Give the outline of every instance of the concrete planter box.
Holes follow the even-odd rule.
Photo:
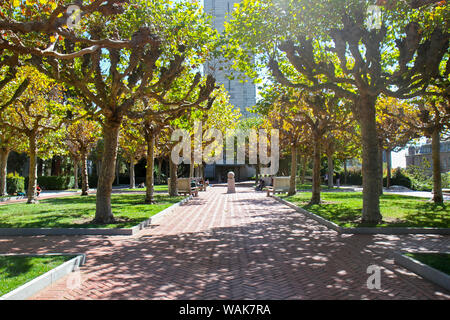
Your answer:
[[[30,281],[8,293],[0,297],[0,300],[24,300],[32,296],[37,293],[41,290],[55,282],[66,275],[74,271],[78,270],[79,267],[85,263],[85,254],[42,254],[38,255],[24,254],[7,254],[6,256],[26,256],[33,257],[57,255],[59,256],[64,255],[75,255],[74,258],[47,272],[40,276]]]
[[[450,228],[430,228],[388,227],[385,228],[381,227],[364,227],[350,228],[342,227],[334,223],[304,209],[297,206],[296,205],[278,197],[272,195],[271,197],[284,204],[318,222],[339,233],[344,234],[388,234],[392,235],[405,234],[429,234],[450,235]]]
[[[401,252],[394,252],[394,259],[395,263],[404,267],[408,269],[426,279],[450,291],[450,276],[417,260],[412,258],[405,255]],[[438,253],[436,252],[419,252],[422,253]]]
[[[153,220],[157,219],[163,215],[172,211],[179,206],[193,198],[189,197],[167,208],[148,219],[131,228],[118,228],[114,229],[98,228],[0,228],[0,236],[38,236],[36,235],[59,236],[64,235],[68,236],[91,235],[121,236],[129,236],[137,233],[151,224]]]

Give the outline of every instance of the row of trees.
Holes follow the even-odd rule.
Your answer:
[[[313,154],[313,203],[320,203],[320,158],[323,152],[328,156],[331,179],[333,157],[351,158],[356,154],[360,143],[363,168],[363,222],[380,223],[379,198],[381,191],[381,150],[394,150],[416,134],[432,135],[435,147],[439,145],[439,134],[448,129],[449,99],[449,7],[441,1],[381,1],[383,20],[379,27],[367,22],[367,13],[372,1],[350,0],[327,0],[271,1],[245,0],[237,7],[223,35],[214,30],[197,2],[184,2],[133,0],[75,0],[81,11],[81,20],[75,25],[67,10],[72,1],[58,0],[14,0],[0,4],[0,80],[1,142],[2,160],[8,149],[27,148],[31,159],[41,152],[55,152],[48,146],[53,140],[46,134],[51,131],[55,140],[65,140],[73,160],[85,163],[86,153],[101,133],[103,149],[98,182],[95,223],[111,223],[114,219],[111,209],[111,194],[119,143],[132,164],[144,155],[147,159],[146,202],[153,202],[153,160],[156,152],[169,153],[173,145],[169,138],[174,128],[183,128],[195,133],[194,120],[215,121],[220,118],[222,127],[231,127],[236,116],[230,108],[225,108],[224,92],[217,87],[213,76],[201,74],[201,66],[208,60],[222,56],[229,60],[240,73],[258,79],[264,78],[263,100],[255,109],[266,118],[264,126],[281,129],[283,144],[290,147],[293,161],[300,152]],[[35,162],[31,161],[29,196],[32,203],[35,190]],[[176,193],[176,165],[170,162],[171,192]],[[443,200],[436,181],[435,202]],[[88,138],[78,139],[75,135],[85,130]],[[23,135],[9,134],[5,127]],[[61,128],[65,128],[68,135],[60,136]]]
[[[296,127],[300,130],[309,130],[308,136],[314,148],[313,203],[320,201],[319,193],[318,162],[321,146],[330,147],[318,142],[327,139],[335,142],[328,151],[332,154],[338,142],[345,144],[345,139],[337,135],[352,135],[353,130],[359,135],[362,149],[363,199],[362,222],[379,223],[382,219],[379,207],[379,197],[381,193],[381,149],[391,150],[404,143],[393,141],[403,133],[409,138],[410,128],[416,129],[417,134],[434,135],[435,150],[439,150],[439,134],[448,127],[450,65],[449,60],[449,26],[450,8],[445,2],[427,1],[386,1],[380,2],[383,17],[379,27],[367,21],[371,1],[351,0],[328,0],[270,1],[248,0],[237,6],[233,18],[225,27],[229,37],[228,58],[233,59],[239,58],[235,68],[254,77],[264,78],[269,68],[270,72],[264,83],[282,89],[276,100],[269,101],[280,107],[269,108],[269,118],[283,118],[284,124],[271,121],[277,126]],[[440,175],[436,174],[434,201],[443,202],[439,186]],[[389,121],[396,121],[394,139],[390,135]],[[295,155],[295,144],[302,141],[290,136]],[[408,105],[407,109],[397,108],[403,99]],[[436,157],[433,169],[439,173],[440,167]],[[402,112],[412,116],[404,118]]]
[[[75,27],[67,22],[73,19],[67,10],[71,2],[62,0],[3,1],[0,7],[0,53],[1,57],[2,123],[18,132],[23,129],[14,125],[23,122],[22,115],[27,114],[33,121],[21,132],[28,137],[27,145],[30,161],[30,180],[28,192],[29,202],[34,202],[35,192],[35,157],[38,148],[48,151],[53,149],[44,146],[50,140],[47,131],[60,132],[59,128],[66,124],[71,127],[72,133],[65,137],[73,158],[84,160],[87,150],[96,138],[79,139],[80,128],[93,135],[101,131],[103,146],[101,163],[97,187],[95,223],[111,223],[115,220],[111,210],[111,195],[121,129],[124,135],[133,134],[130,124],[135,121],[145,140],[148,160],[154,158],[155,136],[174,120],[183,117],[189,118],[194,110],[210,110],[219,94],[213,75],[201,75],[200,66],[214,55],[219,43],[218,33],[211,26],[208,19],[195,2],[173,3],[169,1],[119,0],[95,0],[75,1],[82,13],[81,20]],[[153,174],[149,174],[147,184],[150,188],[147,200],[152,201]],[[8,118],[21,104],[24,110],[16,119]],[[22,66],[30,71],[21,78],[20,73]],[[90,129],[86,124],[87,119],[98,123],[98,128],[93,123]],[[50,84],[42,85],[34,76],[44,79]],[[148,161],[148,170],[153,172],[153,161]],[[30,100],[25,102],[26,90],[31,93]],[[54,136],[58,141],[64,140],[62,136]]]

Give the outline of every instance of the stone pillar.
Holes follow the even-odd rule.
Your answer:
[[[233,172],[229,172],[228,175],[228,188],[227,193],[235,193],[235,174]]]

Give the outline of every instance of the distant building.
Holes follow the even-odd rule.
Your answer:
[[[411,166],[419,166],[426,159],[430,163],[431,169],[433,165],[432,160],[431,143],[427,142],[428,143],[422,145],[418,147],[410,146],[406,155],[406,164],[407,168]],[[440,152],[441,168],[441,172],[450,172],[450,141],[440,142]]]
[[[230,96],[230,102],[235,108],[239,109],[241,113],[244,117],[248,117],[249,114],[246,108],[256,105],[256,85],[250,80],[244,83],[237,79],[232,80],[228,79],[227,74],[230,67],[222,64],[216,60],[212,60],[204,64],[205,72],[213,74],[215,76],[217,83],[223,84]],[[233,171],[237,181],[245,180],[255,175],[256,171],[254,167],[247,165],[214,164],[205,166],[205,177],[219,182],[225,182],[228,171]],[[221,33],[224,29],[224,23],[228,14],[232,13],[234,4],[242,1],[240,0],[204,0],[204,11],[212,16],[212,25]]]

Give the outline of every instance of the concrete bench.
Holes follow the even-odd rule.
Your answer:
[[[179,194],[187,195],[191,195],[198,196],[199,187],[191,187],[191,179],[189,178],[178,178],[177,181],[177,189]],[[168,178],[168,183],[169,191],[170,193],[170,178]]]
[[[267,189],[267,196],[270,196],[270,193],[286,193],[289,191],[290,185],[290,177],[274,177],[273,180],[273,186],[268,186]]]

